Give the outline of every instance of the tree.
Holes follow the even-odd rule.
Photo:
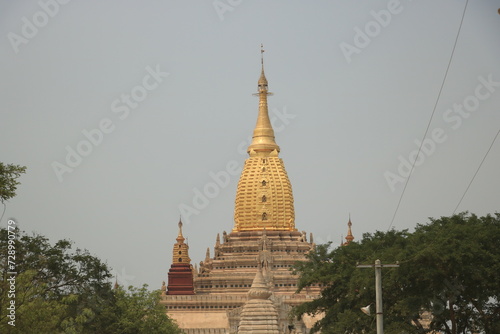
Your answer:
[[[142,289],[129,286],[127,291],[118,286],[115,290],[116,303],[113,309],[114,313],[118,315],[118,319],[112,326],[112,333],[131,334],[147,334],[151,333],[166,334],[181,334],[182,332],[172,320],[166,315],[164,307],[159,304],[160,294],[159,290],[151,292],[147,290],[147,285],[143,285]]]
[[[72,242],[68,240],[61,240],[52,245],[47,238],[40,235],[28,235],[9,222],[8,228],[0,228],[0,253],[4,255],[0,259],[0,333],[74,334],[85,333],[116,334],[137,333],[180,334],[181,332],[173,320],[166,315],[165,310],[159,303],[159,291],[147,292],[147,285],[139,289],[130,286],[127,292],[120,288],[112,290],[110,280],[111,276],[108,266],[85,250],[77,249],[72,252]],[[20,174],[25,172],[26,167],[15,165],[5,165],[0,162],[0,198],[1,202],[14,197]]]
[[[84,333],[116,334],[129,333],[165,333],[177,334],[181,331],[165,313],[165,309],[159,305],[159,291],[149,293],[145,286],[140,289],[130,287],[127,292],[120,289],[112,289],[110,271],[107,265],[86,250],[72,250],[72,241],[60,240],[53,245],[42,235],[29,235],[16,229],[14,232],[1,228],[0,233],[0,253],[9,254],[9,233],[16,235],[15,250],[15,275],[10,272],[14,270],[8,263],[9,258],[2,256],[0,262],[0,333],[65,333],[69,334]],[[7,307],[13,299],[15,303],[15,327],[7,323],[11,320]],[[13,284],[15,297],[9,296]]]
[[[422,307],[433,312],[431,328],[450,334],[472,332],[500,333],[500,281],[497,276],[500,271],[500,214],[496,213],[495,217],[490,216],[480,217],[462,214],[433,220],[427,225],[419,225],[413,235],[413,242],[415,251],[412,261],[420,266],[412,268],[406,275],[414,275],[412,282],[417,290],[426,292],[426,300],[422,303]]]
[[[368,317],[360,312],[361,307],[374,303],[375,297],[373,271],[356,269],[356,263],[373,263],[377,258],[386,263],[400,262],[400,268],[383,270],[384,325],[386,333],[428,333],[438,331],[449,334],[477,332],[482,333],[500,333],[500,281],[497,276],[500,271],[500,215],[479,217],[465,213],[431,220],[428,224],[418,225],[413,233],[394,230],[363,235],[363,240],[331,250],[329,245],[320,245],[308,255],[310,261],[297,264],[294,269],[299,276],[298,291],[313,284],[321,284],[323,288],[320,298],[300,305],[293,312],[299,317],[305,314],[325,314],[323,318],[315,324],[313,330],[325,333],[375,333],[374,316]],[[425,314],[430,315],[431,322],[426,324],[421,317]]]
[[[110,294],[111,290],[109,267],[101,261],[84,250],[77,249],[72,253],[72,243],[67,240],[61,240],[51,245],[47,238],[39,235],[30,236],[16,228],[14,231],[1,228],[0,233],[0,251],[3,255],[9,252],[9,235],[15,235],[15,254],[13,258],[2,257],[0,261],[0,302],[3,311],[5,306],[14,299],[16,307],[16,326],[2,327],[7,325],[7,316],[4,312],[0,313],[0,328],[7,330],[12,333],[25,333],[36,329],[40,333],[56,333],[61,321],[66,318],[77,318],[81,321],[100,305],[91,302],[93,296]],[[11,285],[8,278],[15,280],[15,298],[9,298],[8,293]],[[8,259],[15,263],[15,269],[9,266]],[[50,322],[55,326],[45,330]],[[49,314],[48,309],[55,311]],[[16,274],[10,274],[14,270]]]
[[[67,311],[67,305],[54,298],[40,298],[40,295],[47,295],[46,285],[42,283],[38,284],[32,284],[36,274],[36,270],[28,270],[23,272],[15,277],[15,298],[7,300],[2,286],[1,302],[2,308],[0,328],[0,332],[5,333],[29,333],[34,331],[41,334],[57,333],[56,329],[58,325]],[[9,300],[15,300],[15,313],[11,314],[5,314]]]
[[[17,186],[20,184],[17,179],[26,171],[26,167],[18,165],[10,164],[5,164],[0,162],[0,200],[2,203],[16,195]]]

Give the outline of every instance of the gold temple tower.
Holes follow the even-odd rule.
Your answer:
[[[234,219],[235,223],[233,231],[255,231],[265,229],[269,231],[296,231],[293,198],[291,185],[282,160],[278,156],[280,149],[276,143],[273,129],[269,118],[267,96],[273,94],[268,91],[268,83],[264,72],[263,59],[261,59],[262,65],[261,75],[258,81],[258,93],[253,94],[259,96],[259,111],[251,143],[247,150],[249,157],[245,162],[241,176],[238,184],[235,205]]]
[[[191,266],[193,285],[192,294],[180,294],[172,293],[163,287],[161,304],[166,307],[167,314],[175,320],[186,334],[221,334],[238,333],[240,326],[244,333],[290,333],[292,328],[295,333],[308,333],[315,319],[305,317],[299,321],[290,321],[289,314],[291,307],[316,298],[320,292],[320,286],[307,287],[300,294],[296,293],[298,277],[292,275],[290,269],[295,262],[305,260],[305,254],[315,247],[312,232],[308,240],[306,232],[301,232],[296,229],[292,189],[283,162],[279,157],[280,148],[276,143],[273,129],[269,118],[267,99],[270,94],[261,56],[262,67],[258,85],[259,109],[252,141],[247,150],[249,157],[245,162],[237,188],[234,215],[234,227],[230,233],[223,231],[221,239],[218,233],[211,258],[209,248],[205,258],[198,267]],[[254,311],[261,304],[271,330],[262,332],[258,328],[252,329],[252,324],[262,324]],[[173,262],[184,259],[175,258],[179,247],[179,241],[174,246]]]

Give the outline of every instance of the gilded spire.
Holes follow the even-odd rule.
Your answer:
[[[177,243],[175,245],[174,243],[173,252],[173,263],[190,263],[191,259],[189,258],[188,251],[189,247],[185,242],[184,244],[185,239],[183,236],[182,232],[182,228],[183,224],[180,218],[178,225],[179,229],[178,231],[178,235],[176,239]]]
[[[185,238],[183,237],[182,230],[183,224],[180,217],[178,224],[178,235],[176,239],[177,242],[173,245],[172,256],[172,264],[168,274],[168,286],[162,285],[162,294],[171,295],[190,295],[194,294],[193,279],[193,274],[192,267],[190,263],[191,260],[188,253],[189,247],[187,243],[184,243]]]
[[[345,245],[347,245],[354,240],[354,236],[352,234],[352,229],[351,231],[352,224],[350,216],[350,213],[349,215],[349,220],[347,226],[348,224],[348,232],[346,238],[345,236],[346,242],[342,244]]]
[[[261,73],[258,83],[258,93],[253,95],[259,96],[259,111],[252,141],[247,150],[249,157],[246,161],[239,181],[236,195],[234,217],[235,225],[233,231],[261,230],[265,229],[273,231],[279,230],[296,231],[292,189],[282,160],[278,155],[280,150],[275,141],[274,133],[268,113],[267,96],[273,94],[268,92],[268,84],[264,71],[263,54],[265,50],[261,49]]]
[[[276,143],[273,129],[269,118],[268,109],[267,96],[273,94],[268,91],[268,82],[265,75],[264,70],[263,54],[264,50],[261,43],[261,74],[258,83],[258,93],[253,95],[259,96],[259,111],[256,125],[253,134],[252,144],[248,147],[247,151],[250,156],[261,155],[265,156],[274,151],[278,152],[280,151],[279,147]]]
[[[176,239],[179,244],[183,243],[185,239],[183,236],[182,232],[182,228],[183,224],[181,220],[181,218],[180,217],[178,225],[179,229],[177,238]]]
[[[258,88],[259,92],[264,89],[267,91],[268,82],[267,81],[266,76],[265,78],[264,67],[263,54],[265,50],[264,51],[263,46],[261,43],[261,75],[258,82]],[[271,94],[273,93],[269,93],[267,94]]]

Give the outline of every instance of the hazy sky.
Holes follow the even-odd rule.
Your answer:
[[[260,72],[260,43],[264,43],[266,72],[270,90],[276,94],[268,100],[276,137],[293,188],[297,229],[314,233],[316,243],[339,242],[351,212],[355,239],[359,240],[365,232],[388,229],[407,177],[407,160],[411,163],[431,116],[451,54],[465,4],[464,0],[338,1],[243,1],[239,0],[201,1],[1,1],[0,6],[0,95],[0,161],[28,166],[17,196],[8,202],[2,226],[13,216],[24,231],[41,233],[54,241],[67,237],[107,262],[115,270],[121,283],[159,288],[168,271],[180,213],[185,220],[184,234],[188,239],[193,263],[203,260],[206,248],[214,246],[216,234],[232,230],[235,192],[238,178],[231,168],[242,165],[258,112],[257,83]],[[430,217],[451,216],[500,127],[500,0],[469,1],[454,56],[421,154],[392,227],[410,230]],[[500,210],[500,142],[498,138],[458,209],[482,215]]]

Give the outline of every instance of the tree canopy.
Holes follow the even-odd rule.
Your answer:
[[[10,164],[5,164],[0,161],[0,202],[4,203],[3,202],[15,196],[16,194],[17,187],[19,184],[18,178],[26,171],[26,167],[18,165]]]
[[[375,333],[375,315],[367,316],[361,312],[359,308],[375,303],[374,271],[356,268],[356,264],[373,264],[377,258],[384,263],[399,262],[400,268],[382,268],[384,323],[385,333],[429,333],[436,331],[449,334],[464,333],[500,333],[500,280],[497,275],[500,271],[500,214],[478,217],[472,214],[463,213],[438,219],[431,219],[429,223],[417,226],[414,232],[392,230],[363,235],[362,240],[331,250],[330,244],[320,245],[306,256],[310,261],[296,264],[294,271],[300,275],[298,286],[299,291],[310,285],[319,284],[323,287],[320,298],[300,305],[293,312],[299,317],[305,314],[324,314],[323,318],[316,323],[313,330],[325,333]]]
[[[72,249],[73,243],[67,240],[61,240],[52,245],[47,238],[40,235],[29,235],[16,229],[15,254],[15,275],[11,274],[7,256],[0,258],[0,333],[32,333],[43,334],[66,333],[70,334],[83,333],[121,334],[134,333],[162,333],[179,334],[180,330],[165,313],[165,309],[159,303],[159,291],[148,292],[146,285],[141,288],[129,287],[125,289],[119,286],[113,290],[110,271],[107,265],[86,250]],[[0,253],[9,254],[9,231],[3,227],[0,231]],[[15,326],[7,322],[12,320],[7,309],[13,299],[15,303]],[[15,287],[15,297],[10,296],[12,281]]]

